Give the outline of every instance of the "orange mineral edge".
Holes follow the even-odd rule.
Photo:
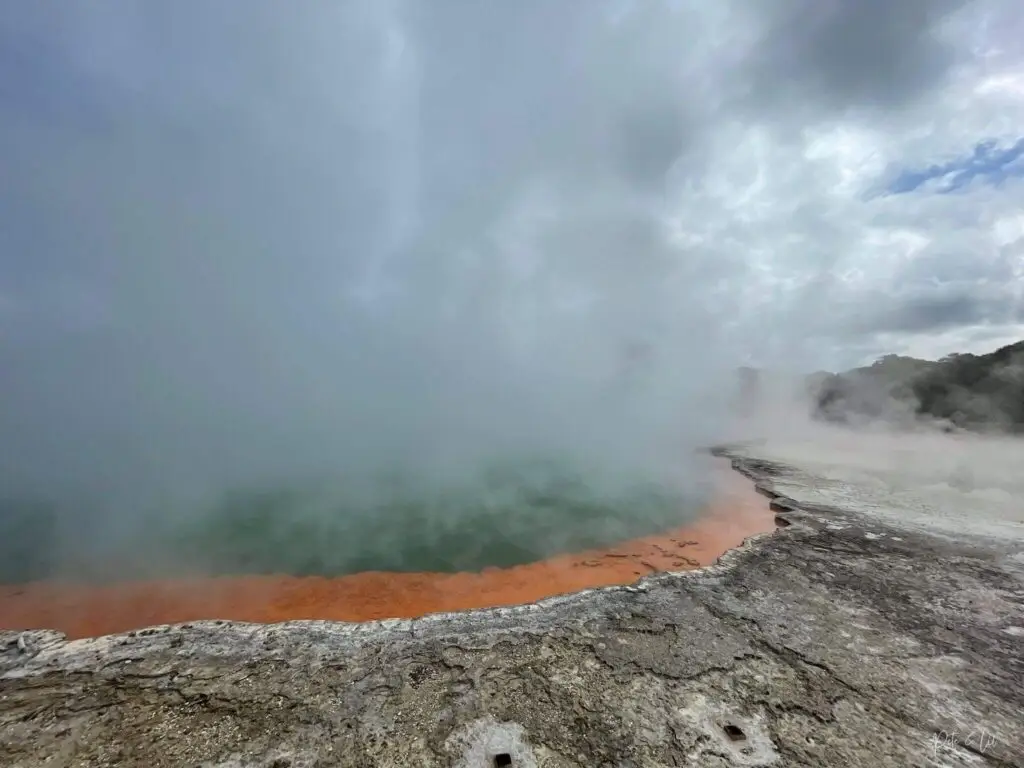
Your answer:
[[[334,578],[275,575],[156,580],[106,585],[77,585],[45,582],[0,586],[0,629],[56,629],[73,638],[100,636],[161,624],[217,619],[268,623],[305,619],[361,621],[389,618],[413,618],[432,613],[529,603],[550,596],[596,587],[629,584],[652,572],[687,570],[710,564],[752,535],[773,531],[776,525],[765,500],[746,479],[723,471],[722,492],[705,516],[694,523],[658,535],[631,540],[612,548],[558,556],[544,561],[507,568],[490,568],[478,573],[413,573],[367,572]]]

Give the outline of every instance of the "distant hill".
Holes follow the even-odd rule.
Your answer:
[[[1024,340],[982,355],[954,353],[936,362],[895,355],[882,357],[871,365],[838,374],[816,373],[806,379],[813,403],[812,410],[814,418],[832,422],[901,421],[925,416],[939,420],[951,427],[978,431],[999,430],[1024,433]]]

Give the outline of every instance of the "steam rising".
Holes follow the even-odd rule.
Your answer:
[[[707,497],[706,471],[693,451],[714,437],[716,378],[729,368],[728,354],[712,354],[715,323],[727,310],[700,301],[701,258],[672,246],[665,223],[667,176],[687,141],[686,108],[678,97],[684,56],[659,21],[674,18],[666,8],[615,21],[595,9],[555,10],[545,4],[405,6],[357,2],[277,14],[274,4],[254,3],[245,13],[144,6],[129,20],[78,10],[58,52],[83,78],[80,111],[49,126],[51,155],[41,169],[25,158],[18,179],[39,221],[60,220],[47,250],[61,253],[45,286],[55,313],[5,343],[4,443],[18,448],[3,461],[4,487],[13,497],[56,504],[62,562],[115,551],[117,563],[171,556],[180,531],[220,526],[226,509],[238,512],[220,540],[238,542],[242,529],[284,516],[306,528],[300,542],[266,544],[306,548],[319,537],[342,537],[345,552],[321,570],[404,565],[394,554],[404,537],[491,528],[520,561],[565,544],[544,519],[575,514],[591,541],[686,521]],[[535,499],[559,483],[573,485],[574,506]],[[417,524],[394,514],[397,493],[415,500]],[[448,561],[480,565],[450,543]],[[641,487],[663,500],[653,507],[635,501]],[[201,566],[214,569],[226,553],[217,550]],[[495,471],[523,478],[494,482]],[[27,35],[53,21],[40,17]]]
[[[783,34],[811,5],[793,0],[769,12],[766,4],[592,1],[416,2],[373,0],[283,6],[271,0],[234,4],[123,2],[101,7],[29,5],[0,17],[0,71],[26,73],[1,79],[2,208],[0,470],[7,561],[33,551],[47,557],[15,567],[22,576],[70,569],[119,576],[149,569],[294,569],[332,574],[363,567],[460,568],[517,561],[678,525],[702,508],[711,490],[707,463],[696,451],[728,434],[736,366],[785,359],[794,371],[841,346],[833,341],[866,316],[857,299],[872,292],[836,278],[845,256],[833,243],[857,222],[831,210],[790,171],[804,167],[815,185],[836,186],[835,200],[855,197],[818,139],[845,110],[881,116],[925,102],[957,60],[932,3],[836,3],[816,14],[792,46]]]

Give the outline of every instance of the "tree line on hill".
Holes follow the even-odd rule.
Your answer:
[[[848,424],[881,421],[900,423],[924,419],[934,420],[948,430],[999,431],[1024,434],[1024,340],[981,355],[955,353],[934,362],[895,355],[884,356],[868,366],[837,374],[822,372],[810,375],[806,381],[813,418],[823,421]]]

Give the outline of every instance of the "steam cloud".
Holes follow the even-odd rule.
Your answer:
[[[390,476],[437,493],[477,483],[490,467],[534,459],[563,461],[593,496],[620,510],[638,485],[684,495],[686,515],[698,509],[708,494],[706,465],[694,450],[722,436],[737,365],[759,355],[797,354],[805,340],[804,319],[819,308],[829,264],[783,310],[750,300],[775,286],[734,250],[679,232],[678,207],[716,194],[708,161],[727,113],[761,121],[766,131],[786,133],[779,109],[827,90],[826,113],[857,103],[880,107],[909,103],[938,83],[952,58],[936,38],[893,39],[896,63],[920,53],[931,67],[832,77],[852,61],[829,62],[827,41],[861,11],[839,10],[791,50],[779,48],[777,20],[742,2],[705,15],[677,3],[563,2],[470,3],[352,2],[290,5],[256,0],[245,4],[133,3],[71,8],[34,5],[3,21],[4,55],[27,65],[24,82],[11,81],[0,135],[7,171],[0,201],[15,213],[5,217],[2,366],[0,485],[11,499],[43,499],[74,512],[62,535],[65,549],[88,554],[116,549],[150,525],[192,522],[226,492],[242,488],[320,488],[319,500],[295,502],[315,524],[341,515],[329,488],[365,497],[344,514],[380,515],[372,490]],[[433,504],[417,512],[445,530],[474,524],[493,496],[468,503]],[[401,535],[382,517],[349,543],[353,554]],[[917,30],[926,12],[896,11],[871,5],[888,25]],[[789,84],[776,101],[748,87],[774,74]],[[736,238],[750,235],[742,215],[735,215]],[[722,54],[733,45],[751,48],[744,58]],[[528,542],[504,522],[501,536]]]
[[[106,549],[142,518],[195,515],[225,490],[316,483],[367,495],[382,475],[410,473],[432,493],[473,482],[493,463],[552,458],[569,462],[603,498],[645,479],[701,495],[691,451],[709,438],[714,414],[694,401],[718,367],[703,333],[697,355],[693,330],[714,328],[715,313],[678,280],[699,271],[670,246],[662,220],[663,182],[686,134],[670,37],[649,20],[615,29],[601,13],[460,4],[429,9],[360,2],[280,14],[271,3],[237,9],[138,7],[134,18],[77,10],[51,52],[82,78],[79,110],[46,129],[52,142],[41,168],[27,158],[19,180],[37,222],[60,220],[61,226],[41,233],[47,253],[61,253],[41,287],[64,314],[5,344],[4,444],[17,448],[4,461],[4,489],[76,507],[70,547]],[[430,510],[439,525],[482,524],[452,503]],[[627,351],[639,342],[652,352],[638,364]],[[39,18],[28,32],[52,31],[55,19]],[[347,512],[328,503],[325,517]]]

